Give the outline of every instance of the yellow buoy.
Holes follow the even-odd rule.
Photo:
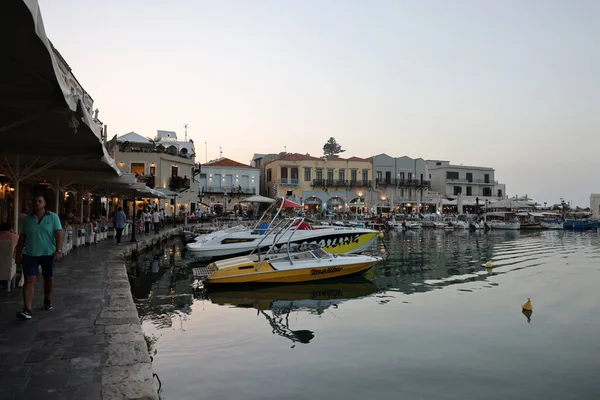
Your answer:
[[[522,309],[526,311],[532,311],[532,304],[530,298],[528,298],[527,301],[522,304]]]
[[[491,260],[489,261],[485,264],[485,268],[486,268],[490,269],[494,267],[493,263]]]
[[[384,238],[384,233],[382,232],[379,233],[379,238],[382,239]]]

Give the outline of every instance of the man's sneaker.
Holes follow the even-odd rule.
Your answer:
[[[24,320],[28,320],[32,318],[31,312],[29,309],[25,308],[24,309],[16,314],[16,317]]]
[[[44,300],[44,310],[51,310],[53,308],[51,300]]]

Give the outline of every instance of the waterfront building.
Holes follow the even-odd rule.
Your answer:
[[[271,197],[282,195],[302,204],[305,210],[310,213],[331,212],[341,212],[366,213],[371,206],[368,202],[368,194],[372,189],[372,165],[369,160],[357,157],[343,158],[338,156],[322,157],[316,157],[295,153],[288,153],[270,162],[265,165],[265,195]]]
[[[427,173],[427,162],[421,158],[412,158],[405,156],[395,158],[385,154],[379,154],[371,158],[373,174],[373,189],[370,194],[375,214],[386,213],[393,211],[404,212],[420,211],[425,208],[424,203],[434,203],[435,194],[429,192],[430,184]]]
[[[262,154],[256,153],[254,154],[250,165],[254,168],[258,168],[260,176],[259,187],[259,193],[264,196],[268,196],[268,188],[266,178],[266,165],[273,161],[278,159],[288,154],[287,152],[282,152],[277,154],[273,153],[267,154]]]
[[[449,198],[454,199],[461,195],[465,201],[472,202],[479,198],[479,204],[485,204],[485,200],[499,199],[507,197],[505,184],[498,182],[495,178],[495,170],[490,167],[455,165],[448,161],[436,160],[427,160],[427,170],[428,176],[431,182],[430,186],[431,190],[439,193],[443,196]]]
[[[109,150],[121,172],[135,174],[139,182],[144,182],[148,187],[168,193],[177,193],[177,197],[173,196],[167,199],[153,199],[153,205],[159,208],[164,208],[167,215],[182,215],[195,212],[198,205],[198,186],[196,178],[200,171],[195,161],[195,153],[193,141],[179,141],[175,132],[158,130],[156,137],[152,140],[134,132],[113,138],[109,143]]]
[[[591,194],[590,197],[590,208],[592,213],[592,217],[595,219],[600,219],[600,194]]]
[[[199,176],[199,185],[200,201],[206,206],[216,213],[224,212],[232,210],[234,205],[238,203],[242,198],[254,195],[259,194],[260,180],[260,169],[249,166],[227,158],[221,158],[216,160],[210,161],[202,165],[202,170]]]

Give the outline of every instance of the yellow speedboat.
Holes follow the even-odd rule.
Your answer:
[[[209,274],[205,279],[210,284],[255,283],[285,283],[308,282],[350,275],[366,271],[383,259],[379,257],[359,254],[337,255],[329,253],[316,244],[288,245],[281,248],[272,247],[265,255],[254,254],[226,259],[210,263],[207,267]]]

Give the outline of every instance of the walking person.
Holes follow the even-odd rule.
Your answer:
[[[119,207],[117,212],[114,215],[113,219],[113,223],[116,233],[116,241],[117,245],[120,245],[121,243],[122,234],[125,226],[126,220],[126,216],[122,208],[123,207]]]
[[[159,213],[160,215],[160,228],[164,230],[165,226],[165,213],[164,209],[161,208]]]
[[[35,195],[33,199],[33,213],[24,218],[15,257],[17,264],[22,263],[25,280],[23,288],[24,309],[17,313],[17,317],[26,320],[31,319],[31,313],[35,282],[38,275],[38,269],[41,265],[44,282],[44,310],[52,310],[51,296],[53,288],[55,263],[62,257],[62,227],[59,217],[46,209],[46,201],[42,195]]]
[[[150,230],[150,226],[152,218],[152,217],[149,210],[147,208],[144,212],[144,232],[145,234],[149,234]]]
[[[152,212],[152,220],[154,228],[154,232],[155,234],[159,234],[160,218],[160,212],[157,210],[156,210]]]

